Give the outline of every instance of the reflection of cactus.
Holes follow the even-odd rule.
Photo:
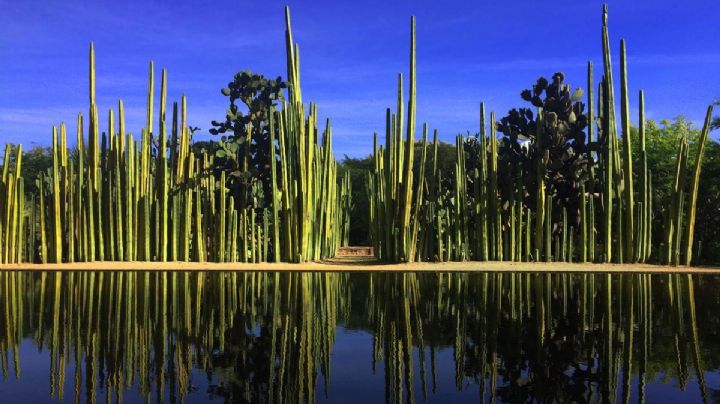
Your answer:
[[[0,371],[4,378],[25,378],[22,344],[32,341],[49,357],[49,394],[61,401],[68,393],[91,402],[106,391],[119,397],[131,389],[147,400],[159,401],[170,396],[184,402],[200,369],[213,380],[209,392],[230,401],[316,402],[320,379],[327,387],[331,379],[331,358],[339,325],[369,333],[372,341],[371,369],[384,372],[387,402],[414,402],[421,395],[448,393],[437,382],[437,376],[453,372],[457,389],[506,401],[541,402],[581,402],[591,395],[595,401],[611,401],[621,390],[625,401],[644,397],[647,382],[662,373],[686,385],[693,369],[703,399],[707,397],[701,343],[714,334],[717,312],[699,313],[695,307],[717,301],[713,282],[699,282],[691,275],[527,274],[455,273],[445,274],[383,273],[364,274],[109,272],[0,272]],[[73,390],[64,391],[67,369],[74,369]],[[340,391],[331,389],[324,392],[333,400]]]
[[[471,379],[480,385],[480,397],[496,397],[506,401],[581,401],[589,396],[599,398],[616,397],[622,364],[622,394],[627,399],[635,391],[644,396],[646,379],[653,376],[648,366],[651,341],[656,337],[661,345],[675,346],[677,341],[680,349],[692,348],[697,375],[703,373],[699,355],[699,332],[694,309],[693,278],[687,277],[687,285],[679,278],[673,289],[672,301],[680,302],[670,310],[652,311],[658,297],[652,293],[653,285],[663,285],[664,279],[659,276],[641,275],[595,275],[453,274],[430,276],[373,274],[368,304],[371,309],[370,322],[373,332],[373,370],[383,360],[386,377],[386,396],[391,402],[412,401],[416,393],[426,394],[426,385],[434,383],[436,370],[434,364],[429,375],[425,373],[424,361],[429,350],[431,363],[435,364],[435,352],[446,343],[452,345],[457,389],[468,389],[464,384]],[[653,335],[653,324],[670,324],[672,335]],[[682,321],[689,321],[694,330],[692,340],[686,337]],[[418,355],[410,357],[404,354],[408,342],[416,347]],[[588,368],[571,364],[584,362],[588,354],[596,358]],[[566,387],[579,384],[589,387],[577,390]],[[419,369],[422,374],[413,376],[409,369]],[[412,322],[409,328],[405,326],[408,315]],[[710,297],[711,288],[705,288],[706,296]],[[639,357],[633,354],[639,345]],[[637,389],[631,385],[637,379]],[[704,390],[702,377],[699,382]]]
[[[89,402],[101,388],[121,397],[124,391],[135,387],[145,399],[178,396],[182,401],[188,393],[192,367],[199,366],[211,373],[226,374],[228,369],[248,369],[262,361],[268,364],[241,385],[231,378],[225,380],[220,376],[217,394],[231,398],[241,390],[256,401],[271,396],[278,402],[290,402],[301,396],[313,403],[319,370],[327,381],[329,377],[329,357],[335,337],[336,322],[347,316],[347,277],[339,274],[248,274],[237,276],[170,273],[141,274],[137,273],[9,273],[0,273],[0,323],[4,324],[0,339],[3,377],[8,377],[7,349],[13,353],[15,378],[21,378],[21,363],[18,349],[28,327],[35,330],[38,346],[47,346],[50,354],[50,395],[62,400],[66,366],[74,363],[76,400],[84,391]],[[39,316],[36,324],[23,325],[24,312]],[[260,334],[247,333],[247,324],[263,328]],[[276,303],[268,305],[262,297],[271,297]],[[88,366],[86,374],[79,373],[82,366]],[[101,371],[105,376],[102,381],[96,378]],[[150,299],[149,290],[154,291],[156,298]]]

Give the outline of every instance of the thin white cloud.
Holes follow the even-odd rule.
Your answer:
[[[549,68],[583,68],[587,66],[587,62],[594,58],[566,57],[552,57],[548,58],[520,58],[504,61],[494,61],[460,64],[456,61],[451,61],[447,63],[428,63],[424,69],[429,72],[443,71],[452,67],[453,71],[461,70],[466,73],[482,70],[504,72],[523,70],[543,71]],[[691,54],[662,54],[628,55],[628,62],[629,66],[640,65],[660,66],[667,65],[683,65],[700,63],[711,64],[720,64],[720,53],[693,53]],[[613,67],[619,66],[619,54],[612,54]],[[596,69],[600,68],[599,63],[596,59],[595,64]]]

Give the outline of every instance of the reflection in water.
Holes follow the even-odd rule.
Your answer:
[[[0,345],[3,381],[0,387],[12,388],[13,378],[22,379],[21,341],[31,340],[50,357],[49,395],[58,400],[95,402],[104,400],[120,402],[131,389],[148,401],[184,402],[190,394],[236,402],[315,402],[319,395],[342,402],[342,389],[327,390],[331,382],[331,357],[338,327],[362,329],[372,335],[372,358],[360,358],[372,363],[373,372],[383,374],[386,403],[416,402],[432,399],[438,388],[438,375],[454,373],[456,388],[474,401],[539,402],[644,402],[650,386],[661,375],[682,390],[695,382],[704,402],[714,393],[706,386],[704,369],[718,368],[719,302],[716,278],[682,275],[530,274],[298,273],[198,273],[144,272],[22,273],[0,272]],[[437,359],[440,350],[451,346],[454,369],[440,368]],[[199,391],[192,379],[200,377],[199,371],[204,371],[212,381],[206,391]],[[358,373],[367,370],[362,363],[357,363]],[[66,385],[75,387],[73,393],[64,391]]]

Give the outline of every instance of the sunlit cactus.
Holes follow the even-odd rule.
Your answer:
[[[307,115],[300,95],[299,52],[290,32],[289,9],[286,14],[288,68],[290,101],[279,111],[272,111],[272,150],[277,150],[278,165],[272,164],[272,195],[265,196],[271,209],[259,209],[260,201],[238,212],[226,185],[225,173],[211,175],[215,156],[204,153],[197,155],[192,151],[191,130],[187,122],[187,105],[184,95],[179,106],[174,102],[171,124],[166,121],[168,73],[162,69],[158,114],[155,116],[155,68],[150,62],[145,125],[138,140],[126,132],[124,104],[119,102],[117,112],[109,110],[107,132],[101,132],[95,94],[95,47],[90,45],[89,121],[79,114],[77,122],[77,144],[74,149],[68,148],[65,123],[52,129],[52,171],[37,178],[39,195],[30,199],[30,215],[27,210],[21,169],[22,147],[7,146],[3,161],[3,175],[0,184],[0,263],[39,262],[143,261],[252,262],[278,261],[299,262],[332,257],[340,245],[349,243],[350,178],[339,179],[332,149],[332,134],[328,121],[322,137],[318,138],[317,107],[311,104]]]

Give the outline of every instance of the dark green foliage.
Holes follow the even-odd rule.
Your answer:
[[[222,135],[219,147],[215,152],[216,159],[216,169],[226,171],[229,179],[228,184],[239,208],[246,206],[252,201],[252,182],[259,181],[263,184],[264,195],[270,193],[269,167],[271,154],[276,154],[269,147],[269,129],[268,111],[275,109],[283,99],[282,91],[288,86],[280,77],[269,79],[260,74],[244,71],[236,74],[227,87],[221,89],[221,94],[229,98],[229,104],[224,121],[212,121],[211,134]]]
[[[715,141],[710,141],[707,145],[703,161],[702,175],[700,181],[700,190],[697,208],[697,214],[699,219],[696,224],[696,237],[697,242],[696,253],[698,257],[697,264],[720,264],[720,145]]]
[[[353,203],[351,211],[352,225],[350,229],[349,240],[350,245],[357,246],[370,245],[369,232],[369,224],[366,218],[369,217],[369,208],[366,185],[367,179],[367,173],[372,167],[373,163],[371,157],[361,158],[352,158],[346,155],[343,160],[338,164],[338,177],[342,177],[349,172],[352,189],[352,197]]]
[[[598,147],[594,144],[588,144],[585,132],[588,122],[582,99],[583,91],[579,88],[572,92],[570,85],[565,83],[563,73],[554,73],[551,83],[543,77],[539,78],[532,88],[521,92],[521,97],[537,109],[542,109],[545,119],[539,122],[532,108],[513,109],[497,123],[497,128],[503,135],[499,148],[500,170],[500,184],[512,185],[515,177],[521,170],[525,189],[536,189],[538,185],[538,178],[544,178],[547,188],[545,192],[553,197],[553,217],[557,219],[553,225],[559,229],[562,207],[567,209],[569,223],[573,226],[578,226],[580,217],[581,184],[587,179],[592,160],[588,156],[591,147]],[[536,195],[531,192],[523,197],[525,206],[534,207],[536,203]],[[544,159],[546,150],[548,158],[544,163],[545,170],[544,175],[538,176],[539,161]],[[506,187],[503,194],[510,192]]]
[[[437,148],[437,169],[444,188],[448,189],[453,187],[455,182],[454,180],[457,155],[455,145],[444,141],[438,141]],[[415,171],[419,172],[422,153],[422,144],[416,144],[415,149],[413,166]],[[428,157],[426,161],[425,171],[428,173],[433,169],[434,162],[432,158]],[[433,144],[430,143],[426,145],[428,156],[432,156],[433,150]],[[417,184],[418,179],[415,177],[415,184]]]
[[[660,244],[664,236],[664,224],[669,206],[663,202],[670,200],[673,193],[672,187],[675,174],[675,158],[677,146],[683,137],[687,137],[689,148],[688,165],[693,166],[695,162],[695,152],[701,131],[683,116],[679,116],[671,120],[666,119],[660,121],[646,120],[645,125],[648,168],[652,173],[653,199],[652,219],[653,223],[653,244]],[[707,145],[702,165],[702,175],[700,179],[699,196],[697,204],[698,220],[696,224],[696,253],[701,264],[720,263],[720,208],[720,146],[715,140],[710,140]],[[635,161],[639,163],[639,140],[636,134],[638,129],[633,126],[633,153]]]
[[[194,155],[199,156],[205,154],[215,156],[218,150],[222,149],[220,142],[212,140],[206,141],[196,141],[191,144],[191,149]],[[216,157],[215,160],[221,160]]]
[[[24,178],[38,178],[40,173],[48,173],[52,168],[52,148],[46,147],[36,146],[31,149],[24,152],[22,172]],[[25,192],[28,194],[36,194],[38,190],[37,186],[34,181],[27,181],[25,184]]]
[[[346,155],[338,165],[338,178],[344,176],[346,172],[350,173],[352,188],[353,202],[352,217],[353,221],[350,231],[350,245],[370,245],[368,216],[369,218],[369,207],[367,193],[367,172],[373,168],[372,155],[364,158],[353,158]],[[437,149],[437,161],[438,169],[441,174],[443,185],[446,189],[453,186],[456,155],[456,147],[450,143],[439,141]],[[413,166],[413,170],[419,172],[422,154],[422,144],[414,144],[415,148]],[[428,157],[425,168],[426,172],[431,172],[433,161]],[[428,156],[432,151],[432,144],[426,145]]]

